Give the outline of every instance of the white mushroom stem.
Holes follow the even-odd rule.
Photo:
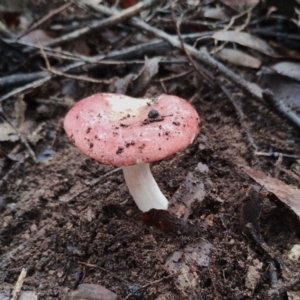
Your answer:
[[[141,211],[145,212],[153,208],[158,209],[162,209],[166,210],[168,207],[168,201],[161,191],[151,173],[149,163],[144,163],[131,166],[124,166],[122,167],[125,180],[129,190],[134,200]]]

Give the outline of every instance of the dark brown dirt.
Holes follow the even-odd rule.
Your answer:
[[[48,147],[56,152],[48,161],[36,164],[29,158],[2,184],[0,199],[0,294],[14,286],[22,268],[29,270],[22,289],[36,292],[40,299],[61,299],[81,283],[95,283],[106,287],[123,299],[136,288],[141,288],[139,296],[130,299],[269,299],[275,293],[274,299],[286,299],[286,293],[276,296],[277,288],[291,283],[276,263],[279,281],[277,286],[271,284],[269,266],[271,259],[252,238],[243,233],[239,223],[241,204],[247,189],[253,182],[239,168],[239,164],[250,166],[299,187],[300,183],[283,171],[276,172],[276,158],[255,156],[231,104],[221,92],[207,89],[197,78],[196,74],[192,73],[183,79],[164,84],[169,92],[188,99],[198,90],[198,97],[194,98],[193,104],[202,118],[201,132],[192,145],[185,150],[165,160],[152,165],[153,174],[166,196],[175,204],[173,197],[187,194],[189,189],[186,185],[186,176],[192,176],[195,182],[203,180],[203,174],[196,170],[199,163],[207,165],[209,171],[205,176],[206,184],[202,188],[205,192],[204,200],[190,199],[189,221],[202,226],[201,234],[197,236],[164,232],[142,221],[140,212],[133,201],[126,187],[121,170],[105,176],[96,184],[91,183],[111,171],[112,167],[99,164],[78,152],[67,138],[61,126],[62,119],[68,109],[47,105],[50,114],[37,115],[38,104],[29,97],[25,99],[28,105],[25,118],[43,126],[40,132],[40,139],[35,148],[37,154]],[[300,133],[280,116],[267,107],[250,99],[237,90],[231,89],[242,105],[251,134],[261,151],[274,151],[299,155]],[[278,256],[288,265],[287,254],[293,245],[300,243],[295,227],[289,225],[286,218],[289,212],[269,202],[264,202],[261,215],[261,233]],[[208,252],[209,264],[188,265],[197,282],[190,282],[185,289],[178,283],[177,276],[171,277],[172,271],[166,261],[174,252],[182,251],[202,241],[211,246]],[[63,87],[69,79],[52,81],[40,91],[40,98],[47,98]],[[82,87],[75,100],[92,93],[106,90],[99,86],[79,83]],[[299,166],[299,161],[283,158],[282,167],[289,170]],[[149,90],[147,96],[163,93],[161,86],[153,84]],[[255,282],[252,289],[247,282],[250,270],[257,270]],[[9,160],[3,169],[7,172],[14,165]],[[13,145],[3,143],[3,148],[9,152]],[[84,193],[75,194],[85,189]]]

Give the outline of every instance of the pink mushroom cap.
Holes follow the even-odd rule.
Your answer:
[[[93,95],[80,101],[69,111],[64,120],[64,128],[68,136],[75,146],[84,154],[96,160],[105,164],[117,166],[128,166],[143,163],[149,163],[163,159],[185,148],[192,143],[199,132],[200,119],[194,108],[186,101],[176,96],[168,95],[163,95],[155,99],[139,99],[117,94],[103,94]]]

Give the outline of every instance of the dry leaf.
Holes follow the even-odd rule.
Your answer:
[[[38,44],[43,45],[48,43],[52,41],[53,39],[43,30],[38,29],[30,32],[26,35],[20,38],[20,41],[25,43],[32,44]]]
[[[218,31],[212,35],[212,39],[213,38],[220,41],[237,43],[241,45],[245,46],[258,51],[267,55],[273,56],[276,54],[274,50],[263,40],[257,37],[244,32],[228,31]]]
[[[5,123],[1,123],[0,126],[0,142],[2,141],[6,141],[15,142],[19,140],[19,138],[16,132],[9,124]]]
[[[159,67],[159,63],[161,59],[161,57],[156,57],[149,59],[146,56],[144,66],[136,78],[134,79],[133,84],[133,88],[129,91],[129,95],[133,96],[134,97],[140,97],[144,96],[145,93],[150,84],[151,79],[158,73]]]
[[[204,240],[202,240],[194,244],[190,244],[180,251],[176,251],[170,254],[166,261],[165,265],[168,269],[170,273],[181,272],[176,279],[177,284],[181,287],[183,291],[188,289],[192,289],[196,287],[198,283],[198,279],[197,272],[193,272],[193,268],[189,266],[199,267],[203,268],[208,266],[209,264],[212,245]]]
[[[187,4],[190,6],[198,6],[200,4],[200,0],[187,0]]]
[[[269,67],[273,70],[280,74],[294,79],[300,81],[300,65],[299,63],[291,62],[279,62]]]
[[[169,203],[169,210],[175,214],[180,210],[185,219],[187,219],[191,212],[191,207],[194,201],[201,202],[205,197],[207,193],[207,189],[212,188],[212,183],[209,177],[208,172],[209,174],[209,169],[207,165],[200,163],[199,162],[194,171],[188,173],[185,180],[175,193]],[[182,209],[182,204],[184,204],[184,209]]]
[[[224,4],[228,6],[237,8],[254,6],[255,5],[260,1],[258,0],[221,0]]]
[[[252,263],[253,263],[253,265],[249,265],[248,268],[247,275],[246,273],[245,285],[248,289],[253,290],[255,289],[261,278],[263,272],[262,271],[263,263],[258,260],[259,259],[254,259]]]
[[[300,292],[298,291],[289,291],[287,292],[288,300],[300,300]]]
[[[261,87],[266,88],[272,91],[274,95],[284,103],[290,107],[295,110],[300,107],[300,82],[294,80],[288,77],[281,75],[277,73],[273,74],[267,74],[269,73],[264,74],[262,70],[260,81],[259,83]]]
[[[294,211],[299,218],[300,216],[300,191],[296,186],[288,185],[281,181],[268,176],[261,172],[250,168],[251,167],[244,167],[243,169],[245,173],[246,173],[254,180],[260,185],[264,187],[267,191],[273,194],[281,201]]]
[[[136,74],[128,73],[124,78],[120,78],[118,77],[111,81],[111,83],[109,87],[109,91],[114,93],[121,94],[127,94],[127,90],[130,83],[135,79],[137,75]]]
[[[73,300],[77,299],[78,300],[82,299],[89,300],[97,300],[95,299],[102,300],[100,299],[116,300],[119,298],[116,294],[102,286],[97,284],[89,284],[83,283],[85,284],[80,284],[76,290],[70,292],[66,295],[65,300]]]
[[[218,20],[222,20],[224,21],[228,19],[228,18],[225,12],[225,10],[226,9],[218,7],[220,8],[209,8],[204,10],[203,15],[206,19],[207,18]]]
[[[177,216],[166,210],[155,209],[151,209],[141,215],[141,219],[146,223],[151,226],[155,226],[163,231],[168,232],[179,235],[196,236],[200,236],[203,228],[195,224],[191,223],[185,219],[178,218]]]
[[[99,4],[103,1],[101,0],[85,0],[85,2],[86,4],[95,5]]]
[[[221,60],[226,61],[233,64],[246,67],[255,68],[260,68],[261,64],[261,60],[254,58],[254,57],[244,53],[244,52],[234,49],[231,49],[225,48],[215,54],[215,57]]]

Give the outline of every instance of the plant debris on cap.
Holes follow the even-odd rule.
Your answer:
[[[117,94],[96,94],[78,102],[69,112],[65,118],[64,123],[64,127],[68,136],[75,146],[82,152],[92,158],[102,163],[117,166],[127,166],[142,163],[148,163],[162,159],[171,155],[188,146],[194,139],[199,132],[199,125],[200,119],[194,108],[186,101],[176,96],[163,95],[155,99],[139,99]]]

